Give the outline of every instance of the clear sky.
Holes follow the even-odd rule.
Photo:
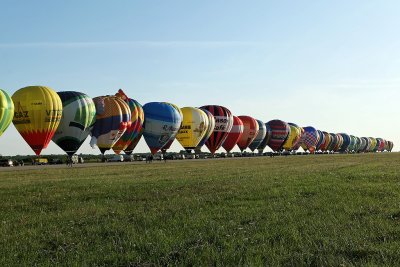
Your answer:
[[[400,147],[400,15],[400,2],[396,0],[369,1],[365,0],[316,1],[312,0],[248,1],[202,0],[104,1],[0,0],[0,87],[11,94],[20,88],[29,85],[47,85],[58,91],[74,90],[84,92],[92,97],[115,93],[120,87],[142,104],[153,101],[169,101],[181,107],[220,104],[226,106],[236,115],[249,115],[266,122],[277,118],[304,126],[311,126],[331,132],[345,132],[358,136],[381,137],[395,142],[395,151]],[[0,137],[0,153],[4,155],[34,153],[11,124],[4,135]],[[52,142],[42,154],[63,153]],[[86,142],[79,152],[98,154]],[[145,143],[141,140],[137,152],[148,152]],[[172,150],[181,150],[177,141]]]

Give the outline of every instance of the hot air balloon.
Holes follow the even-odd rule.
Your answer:
[[[238,141],[237,144],[239,148],[242,152],[253,142],[257,135],[259,130],[258,122],[253,118],[249,116],[238,116],[238,117],[243,123],[244,130],[242,135]]]
[[[377,144],[378,143],[376,138],[370,137],[371,142],[370,151],[371,152],[376,152],[376,149],[375,151]]]
[[[144,119],[144,114],[142,106],[135,100],[130,98],[120,89],[116,95],[118,97],[125,101],[128,105],[131,113],[131,123],[119,140],[114,144],[112,148],[115,153],[119,155],[121,151],[125,151],[139,133],[142,128],[143,123]]]
[[[143,134],[144,130],[143,126],[139,131],[137,135],[134,137],[132,141],[124,151],[125,154],[128,155],[132,154],[134,150],[139,142]]]
[[[318,130],[317,129],[318,137],[319,140],[316,146],[316,151],[320,151],[321,149],[322,144],[325,142],[325,136],[322,131]]]
[[[143,108],[145,115],[144,126],[143,124],[144,130],[143,135],[147,144],[150,149],[152,154],[158,153],[156,152],[161,149],[169,142],[174,139],[180,128],[182,121],[182,117],[179,111],[169,103],[161,102],[151,102],[144,105]]]
[[[128,105],[124,100],[119,97],[115,96],[101,96],[93,98],[96,108],[96,121],[91,132],[92,138],[90,143],[93,148],[96,144],[100,150],[103,155],[106,151],[112,148],[124,133],[126,129],[130,127],[131,123],[131,113],[130,109]]]
[[[172,144],[175,140],[178,133],[179,132],[176,132],[167,143],[161,149],[162,152],[164,156],[168,149],[170,149],[170,148]],[[180,108],[176,105],[171,103],[165,102],[165,103],[170,105],[177,110],[181,117],[182,118],[183,118],[183,114]]]
[[[185,150],[189,152],[197,147],[199,143],[206,134],[207,132],[209,122],[208,119],[208,115],[202,110],[198,108],[190,107],[185,107],[181,109],[183,115],[183,119],[182,124],[176,138],[180,144],[184,147]]]
[[[368,145],[368,138],[364,137],[359,138],[361,139],[360,147],[359,148],[359,152],[366,152]]]
[[[224,142],[222,146],[229,154],[232,149],[233,149],[241,137],[243,133],[244,129],[243,123],[240,118],[236,117],[238,116],[233,116],[233,126],[227,137]]]
[[[74,155],[88,136],[95,122],[96,110],[95,105],[92,99],[84,93],[72,91],[64,91],[62,92],[57,92],[62,102],[63,108],[61,120],[59,125],[52,139],[57,145],[71,157]]]
[[[12,121],[14,114],[14,104],[10,96],[4,91],[0,89],[0,137],[8,127]]]
[[[249,148],[253,153],[255,149],[256,150],[264,139],[266,135],[266,131],[267,132],[265,124],[260,120],[256,120],[258,124],[259,128],[259,129],[258,133],[256,137],[253,141],[249,146]]]
[[[392,152],[394,145],[395,144],[391,141],[389,141],[389,150],[387,151]]]
[[[40,155],[42,149],[47,147],[58,126],[62,116],[62,103],[60,98],[56,92],[49,87],[39,86],[29,86],[18,90],[14,93],[12,97],[15,107],[13,122],[17,130],[37,155]]]
[[[210,150],[211,154],[215,154],[216,151],[220,148],[227,137],[233,125],[233,118],[232,114],[229,109],[222,106],[211,105],[201,107],[201,109],[204,109],[210,112],[214,116],[215,120],[215,127],[210,137],[206,142],[206,147]]]
[[[306,151],[308,150],[311,153],[315,153],[317,144],[318,144],[319,139],[319,135],[317,131],[314,127],[309,126],[303,128],[305,132],[304,134],[304,138],[302,140],[302,145],[301,143],[302,148]]]
[[[339,152],[344,143],[344,139],[342,135],[340,134],[336,134],[337,140],[336,146],[334,148],[334,152]]]
[[[324,131],[322,132],[324,136],[324,141],[320,146],[320,150],[324,152],[327,151],[328,151],[329,144],[331,143],[331,135],[328,133]]]
[[[301,138],[302,134],[301,128],[297,125],[293,123],[289,123],[290,130],[290,134],[289,136],[283,145],[283,149],[284,149],[287,151],[292,151],[295,146],[297,145]]]
[[[350,135],[349,135],[345,133],[340,133],[339,135],[342,137],[343,141],[343,142],[340,148],[339,147],[339,152],[347,152],[349,147],[351,143],[351,139]]]
[[[272,120],[267,123],[270,128],[272,132],[272,135],[268,145],[273,151],[281,151],[283,145],[287,139],[290,134],[290,129],[289,124],[285,122],[280,120]]]
[[[258,149],[259,154],[262,154],[264,150],[270,141],[272,136],[272,130],[268,124],[265,124],[266,130],[266,135],[262,142],[260,144],[257,149]]]
[[[215,127],[215,119],[213,115],[207,110],[203,109],[200,109],[205,112],[208,118],[208,122],[209,122],[206,132],[206,133],[197,146],[195,150],[197,154],[201,152],[201,146],[202,148],[208,139],[209,139],[213,132]]]
[[[383,152],[385,144],[385,140],[381,138],[378,138],[376,139],[378,143],[376,149],[378,152]]]
[[[289,125],[297,126],[299,128],[300,132],[300,136],[298,140],[294,144],[292,148],[292,151],[298,151],[301,146],[303,139],[304,137],[305,139],[305,132],[303,128],[297,125],[292,123],[291,125],[289,122]]]

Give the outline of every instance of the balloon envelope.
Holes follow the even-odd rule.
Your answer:
[[[52,139],[58,146],[70,156],[76,153],[77,151],[88,136],[95,121],[96,112],[95,105],[92,99],[84,93],[72,91],[65,91],[61,92],[57,92],[62,102],[63,108],[61,120],[59,125]]]
[[[181,109],[183,116],[183,120],[179,131],[176,138],[181,145],[187,150],[191,150],[196,148],[200,142],[207,132],[208,126],[208,117],[206,113],[202,110],[198,108],[190,107],[185,107]]]
[[[233,126],[227,137],[224,142],[222,146],[227,152],[228,153],[233,149],[241,137],[243,133],[244,129],[243,123],[240,118],[236,117],[238,116],[233,116]]]
[[[17,130],[37,155],[40,155],[42,149],[47,147],[55,132],[60,122],[62,115],[62,103],[60,98],[56,92],[49,87],[39,86],[28,86],[15,92],[12,97],[15,107],[15,112],[13,122]]]
[[[127,103],[119,97],[115,96],[101,96],[93,98],[96,108],[96,121],[91,132],[92,138],[90,143],[93,148],[96,144],[103,155],[105,151],[111,149],[124,133],[131,124],[131,112],[129,107]]]
[[[201,107],[201,109],[204,109],[210,112],[214,116],[215,120],[215,127],[211,135],[207,141],[206,140],[206,145],[209,150],[213,154],[220,148],[227,137],[233,125],[233,118],[232,114],[230,110],[222,106],[211,105]]]
[[[348,149],[351,143],[351,139],[350,135],[349,135],[345,133],[340,133],[339,135],[341,136],[343,141],[341,147],[339,149],[340,152],[346,152]]]
[[[146,142],[150,149],[152,154],[158,153],[156,152],[161,149],[169,142],[174,139],[180,128],[182,121],[182,117],[180,113],[177,109],[168,103],[162,102],[151,102],[144,105],[143,108],[145,115],[143,136],[144,136]]]
[[[302,140],[302,145],[301,145],[304,150],[307,150],[313,153],[316,151],[316,147],[319,141],[319,136],[318,131],[313,127],[310,126],[302,128],[305,130],[304,137]]]
[[[237,145],[241,151],[243,151],[253,142],[257,135],[259,130],[258,122],[253,118],[249,116],[238,116],[238,117],[243,123],[243,129],[244,127],[243,133],[238,141]]]
[[[264,139],[266,135],[267,130],[265,125],[261,120],[257,120],[258,126],[259,126],[259,130],[258,133],[256,137],[253,141],[249,146],[250,149],[253,153],[255,149],[256,150]]]
[[[12,121],[14,114],[14,104],[10,96],[4,91],[0,89],[0,137],[8,127]]]
[[[170,139],[161,149],[164,154],[170,148],[172,144],[175,140],[178,133],[177,131],[176,133],[172,135]],[[176,105],[171,103],[165,102],[163,102],[170,105],[177,110],[180,115],[180,116],[183,120],[183,114],[180,108]]]
[[[144,114],[142,106],[135,100],[130,98],[120,89],[116,95],[118,97],[119,97],[128,104],[131,115],[131,121],[130,125],[126,130],[119,140],[113,145],[112,149],[116,154],[120,154],[121,151],[126,150],[131,143],[139,133],[142,127],[144,119]]]
[[[280,120],[272,120],[267,123],[267,124],[271,130],[272,134],[270,139],[268,145],[273,151],[278,151],[282,150],[282,146],[287,139],[290,134],[290,129],[289,124],[285,122]]]
[[[259,153],[263,153],[263,151],[266,147],[270,141],[270,140],[272,136],[272,131],[269,125],[269,124],[266,123],[265,126],[266,130],[266,134],[265,137],[260,144],[257,149],[258,149]]]
[[[205,112],[208,118],[208,122],[209,122],[206,132],[206,133],[199,143],[196,148],[196,151],[201,151],[201,146],[202,148],[208,139],[209,139],[213,132],[215,127],[215,119],[213,115],[207,110],[199,108]]]
[[[284,149],[287,151],[292,151],[296,144],[299,142],[302,135],[302,132],[300,127],[295,124],[291,123],[289,123],[290,131],[290,133],[287,139],[283,145],[283,149]]]

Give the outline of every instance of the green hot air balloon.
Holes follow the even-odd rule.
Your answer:
[[[95,121],[96,111],[94,102],[90,97],[83,93],[71,91],[66,91],[64,92],[58,92],[62,102],[63,108],[62,117],[59,125],[52,139],[54,142],[70,156],[76,153],[89,134]]]
[[[14,105],[12,100],[10,96],[4,91],[0,89],[0,137],[8,127],[12,121],[14,114]]]

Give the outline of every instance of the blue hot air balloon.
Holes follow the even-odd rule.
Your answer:
[[[176,135],[180,128],[182,120],[182,116],[175,107],[168,103],[162,102],[151,102],[143,105],[144,115],[144,122],[143,126],[144,130],[143,135],[147,144],[150,149],[152,154],[154,154],[169,142],[174,139]]]

